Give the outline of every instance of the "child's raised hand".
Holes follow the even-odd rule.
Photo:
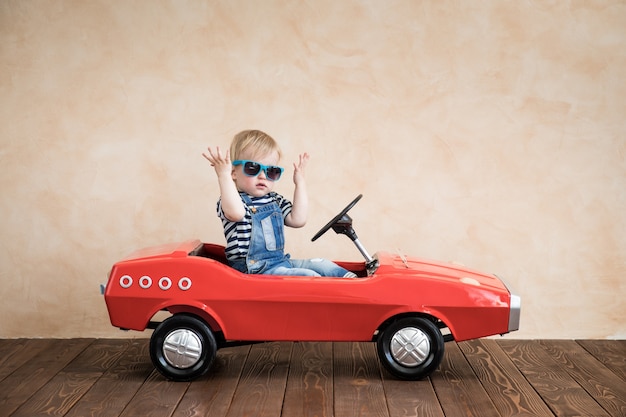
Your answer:
[[[220,150],[218,146],[214,151],[208,146],[208,154],[204,153],[202,154],[210,163],[214,167],[217,174],[220,175],[230,175],[232,168],[232,164],[230,160],[229,149],[223,157]]]
[[[294,174],[293,179],[296,184],[305,178],[305,169],[307,164],[310,157],[308,153],[304,153],[299,155],[299,161],[296,163],[294,163]]]

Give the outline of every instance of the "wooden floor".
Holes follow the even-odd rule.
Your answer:
[[[491,339],[446,344],[446,354],[440,368],[427,380],[408,382],[395,380],[380,367],[373,343],[267,343],[219,350],[215,365],[207,376],[191,383],[166,382],[151,366],[147,339],[71,339],[67,340],[23,339],[19,340],[0,340],[0,416],[212,416],[448,416],[626,416],[626,341],[525,340]]]

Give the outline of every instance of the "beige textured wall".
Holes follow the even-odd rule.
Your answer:
[[[0,6],[0,337],[72,337],[124,335],[110,326],[99,288],[112,263],[135,248],[196,237],[209,241],[224,241],[214,207],[218,194],[214,172],[200,155],[207,145],[227,146],[233,134],[244,128],[263,128],[282,143],[286,167],[304,150],[312,155],[308,176],[312,209],[307,227],[288,232],[289,250],[295,255],[357,260],[362,258],[346,237],[329,234],[312,244],[311,235],[359,192],[366,196],[351,213],[361,240],[370,251],[400,249],[410,255],[458,262],[506,277],[523,295],[522,329],[508,338],[625,338],[626,332],[626,5],[623,1],[530,0],[526,1],[331,1],[1,1]],[[293,188],[288,174],[277,189],[290,196]]]

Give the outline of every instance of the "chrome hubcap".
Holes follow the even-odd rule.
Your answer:
[[[202,342],[199,336],[190,330],[186,329],[178,329],[168,334],[164,340],[163,349],[163,353],[166,360],[171,366],[182,369],[194,366],[200,359],[202,351]]]
[[[412,327],[408,327],[400,330],[393,335],[390,346],[393,359],[400,364],[407,367],[414,367],[423,363],[427,358],[431,350],[430,344],[430,340],[426,334],[420,329]]]

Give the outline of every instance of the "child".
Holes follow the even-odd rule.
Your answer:
[[[232,267],[244,273],[301,276],[355,277],[356,275],[328,260],[316,259],[296,260],[284,253],[284,225],[297,228],[304,226],[306,222],[308,209],[308,199],[305,180],[305,168],[310,156],[306,153],[299,155],[299,162],[294,164],[293,180],[295,185],[293,203],[274,191],[274,182],[279,180],[284,170],[278,166],[281,156],[281,152],[275,140],[265,133],[257,130],[247,130],[239,133],[234,137],[229,151],[223,156],[218,146],[215,150],[208,147],[208,154],[202,154],[216,170],[221,196],[217,204],[217,212],[222,221],[226,240],[226,257]]]

